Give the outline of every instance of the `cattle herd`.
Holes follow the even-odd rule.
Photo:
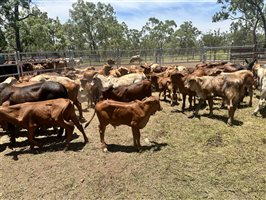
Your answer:
[[[75,126],[83,134],[85,144],[88,140],[81,122],[87,121],[85,128],[89,125],[96,113],[98,120],[101,145],[104,151],[109,150],[104,138],[106,126],[110,124],[114,126],[127,125],[131,127],[133,135],[133,145],[137,150],[141,150],[140,139],[140,129],[144,128],[149,120],[150,116],[161,110],[160,100],[169,100],[171,106],[175,106],[178,100],[182,100],[182,112],[191,112],[190,118],[198,116],[203,104],[208,103],[210,116],[213,114],[213,101],[219,99],[222,106],[227,106],[228,112],[228,125],[234,125],[234,113],[245,97],[249,96],[248,106],[252,106],[253,89],[260,90],[260,99],[252,115],[256,115],[264,107],[266,95],[266,65],[260,64],[255,59],[245,65],[241,65],[228,62],[200,63],[193,67],[175,66],[164,67],[156,64],[133,65],[129,67],[114,68],[111,62],[98,69],[89,67],[83,70],[73,68],[61,74],[51,73],[24,76],[18,80],[13,77],[8,77],[4,82],[0,83],[0,125],[2,133],[10,135],[10,147],[15,147],[17,134],[22,129],[26,129],[29,143],[31,148],[43,146],[35,137],[40,129],[53,128],[60,138],[65,131],[66,150],[72,138]],[[94,113],[91,119],[85,119],[80,101],[80,95],[86,95],[89,109],[94,109]],[[186,96],[188,96],[189,107],[186,106]],[[75,114],[75,106],[78,110],[79,116]]]

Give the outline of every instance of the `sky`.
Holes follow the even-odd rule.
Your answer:
[[[117,20],[121,23],[124,22],[127,24],[130,29],[137,29],[139,30],[143,27],[150,17],[154,17],[162,21],[169,20],[174,20],[178,27],[185,21],[192,21],[193,26],[197,27],[201,31],[204,33],[213,30],[229,31],[230,23],[232,23],[228,20],[220,22],[212,23],[212,17],[216,12],[220,10],[220,5],[216,3],[216,0],[101,0],[100,2],[108,4],[109,3],[112,5],[116,13]],[[32,2],[38,6],[41,10],[47,12],[49,17],[54,18],[58,17],[62,23],[66,22],[69,18],[69,10],[72,6],[77,0],[32,0]],[[97,0],[92,0],[89,2],[97,3]]]

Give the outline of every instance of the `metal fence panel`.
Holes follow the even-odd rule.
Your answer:
[[[173,64],[181,64],[185,62],[210,62],[221,61],[244,62],[244,59],[258,58],[260,60],[266,60],[266,49],[262,48],[258,48],[255,52],[253,44],[250,46],[240,46],[218,47],[185,48],[165,49],[146,49],[124,50],[119,49],[111,50],[100,50],[96,51],[84,50],[74,50],[70,49],[63,51],[45,51],[39,52],[7,53],[0,53],[1,63],[9,64],[14,61],[17,66],[17,72],[7,73],[8,65],[0,65],[0,76],[5,77],[11,75],[19,75],[21,76],[25,73],[32,73],[32,71],[23,70],[23,65],[30,63],[35,64],[47,62],[54,64],[60,59],[67,62],[67,67],[72,67],[83,63],[83,66],[101,66],[110,59],[116,61],[117,67],[122,65],[127,67],[131,64],[140,64],[139,62],[133,63],[129,63],[131,57],[139,54],[142,60],[141,64],[147,63],[149,64],[154,63],[158,63],[162,65]],[[48,70],[42,70],[43,72]]]

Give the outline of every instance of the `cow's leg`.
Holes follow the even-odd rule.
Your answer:
[[[255,115],[256,116],[258,112],[264,108],[265,104],[265,100],[264,99],[260,99],[258,104],[256,108],[253,113],[253,115]]]
[[[192,110],[193,106],[192,105],[193,97],[190,93],[189,96],[189,110]],[[195,104],[195,103],[194,102],[194,104]]]
[[[16,129],[14,125],[9,123],[7,123],[7,134],[9,135],[10,139],[10,143],[9,147],[11,148],[15,147],[16,139]]]
[[[80,121],[84,121],[85,120],[83,116],[81,103],[79,102],[77,98],[76,98],[74,102],[73,102],[76,107],[78,108],[79,114],[79,119]]]
[[[176,91],[177,96],[177,100],[181,101],[181,97],[180,90],[178,88]]]
[[[138,151],[142,150],[139,148],[141,148],[140,141],[140,132],[139,128],[135,127],[132,127],[133,139],[133,144],[135,148],[137,148]]]
[[[183,93],[182,95],[183,99],[182,106],[182,112],[184,112],[185,108],[186,96],[187,95]]]
[[[75,113],[73,113],[71,117],[71,120],[78,129],[82,134],[84,139],[84,143],[87,143],[88,141],[88,139],[82,126],[79,122]]]
[[[161,90],[160,88],[158,96],[159,100],[160,100],[162,90],[161,92]]]
[[[231,99],[228,103],[228,119],[227,124],[231,126],[233,122],[235,110],[236,110],[236,105],[234,106],[232,102],[232,101]]]
[[[205,102],[205,100],[201,99],[199,99],[199,102],[195,109],[194,113],[193,114],[194,116],[198,116],[199,111],[202,106]]]
[[[166,101],[166,89],[164,89],[163,92],[164,97],[164,101]]]
[[[107,146],[107,144],[105,142],[104,137],[106,126],[102,125],[101,124],[100,122],[99,127],[100,139],[101,143],[101,147],[104,152],[107,152],[108,151]]]
[[[213,114],[213,99],[211,98],[209,98],[208,101],[210,112],[209,110],[209,115],[212,116]]]
[[[57,138],[61,138],[63,136],[64,128],[61,127],[60,126],[58,131],[58,127],[53,127],[54,131],[55,131],[59,134],[57,134]]]
[[[249,102],[248,106],[249,104],[249,107],[252,107],[252,103],[253,93],[253,89],[251,85],[248,90],[250,99]]]
[[[225,100],[226,99],[222,98],[222,103],[220,107],[220,109],[226,108],[225,107]]]
[[[67,150],[69,147],[70,142],[72,139],[72,137],[74,129],[74,125],[71,126],[70,124],[67,124],[65,130],[66,128],[66,136],[65,149],[63,150]]]
[[[43,146],[34,139],[36,128],[37,127],[29,127],[28,130],[28,139],[30,143],[30,148],[32,149],[35,147],[33,146],[38,146],[40,148]]]
[[[174,106],[177,102],[177,93],[175,92],[178,92],[174,89],[172,90],[171,101],[171,106]]]

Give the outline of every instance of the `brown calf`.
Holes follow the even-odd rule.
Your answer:
[[[141,146],[140,143],[140,129],[144,128],[148,122],[151,115],[155,114],[156,111],[162,110],[159,100],[156,97],[152,96],[146,98],[141,101],[138,100],[127,103],[125,102],[121,102],[110,100],[105,100],[97,103],[95,107],[95,111],[97,115],[99,122],[99,129],[101,142],[103,150],[106,151],[108,150],[104,139],[104,135],[107,125],[110,124],[114,126],[125,125],[131,126],[133,135],[133,144],[139,151]],[[93,115],[92,119],[85,125],[86,128],[95,115]]]
[[[23,103],[5,107],[6,106],[0,106],[0,118],[5,121],[12,124],[16,125],[19,127],[24,128],[28,130],[28,138],[31,144],[31,149],[35,146],[42,146],[34,138],[36,129],[43,126],[51,127],[52,126],[57,127],[61,127],[66,129],[66,148],[67,148],[72,138],[73,130],[75,125],[83,135],[85,143],[89,140],[88,139],[81,124],[79,122],[75,113],[73,102],[68,99],[59,98],[59,99],[50,100],[35,102],[31,102]]]

